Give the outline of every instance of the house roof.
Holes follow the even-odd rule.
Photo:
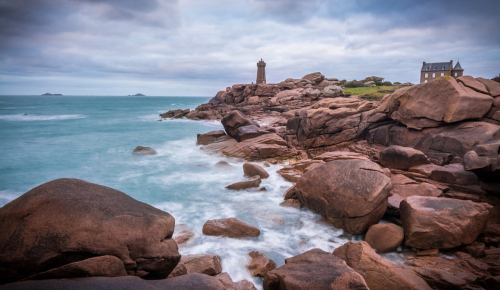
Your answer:
[[[462,70],[463,72],[463,69],[460,64],[459,62],[459,60],[453,69],[454,70]]]
[[[425,63],[425,65],[423,65],[421,71],[449,71],[450,69],[450,62],[440,62],[436,63]]]

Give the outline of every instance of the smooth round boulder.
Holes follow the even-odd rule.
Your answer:
[[[219,219],[209,220],[204,224],[202,230],[203,234],[213,236],[221,236],[233,238],[252,237],[256,237],[260,235],[260,231],[259,229],[248,224],[235,218],[225,218]]]
[[[40,273],[56,269],[75,262],[82,262],[76,265],[108,267],[108,263],[97,263],[83,262],[96,257],[109,255],[120,259],[129,275],[135,275],[145,278],[166,278],[181,258],[176,244],[172,237],[175,221],[170,214],[134,199],[122,192],[111,188],[76,179],[57,179],[34,188],[0,209],[0,281],[5,283],[19,280]],[[93,272],[106,272],[106,269],[94,269]]]
[[[380,252],[388,252],[396,250],[402,243],[404,238],[404,233],[403,228],[397,225],[390,223],[383,224],[377,224],[370,226],[367,232],[365,237],[365,241],[374,249]]]
[[[407,170],[411,167],[430,163],[426,155],[422,152],[413,148],[394,145],[392,145],[380,151],[380,155],[379,160],[382,165],[389,168]]]
[[[295,188],[296,194],[301,203],[309,209],[322,215],[332,224],[337,227],[342,228],[351,233],[358,234],[365,233],[369,226],[378,223],[386,211],[388,202],[388,194],[391,187],[390,178],[386,176],[380,166],[373,162],[365,160],[335,160],[317,167],[305,173],[298,181]]]
[[[256,164],[248,163],[244,163],[243,166],[244,175],[247,176],[253,176],[257,175],[261,177],[260,178],[264,179],[269,177],[269,175],[267,171],[260,166]]]

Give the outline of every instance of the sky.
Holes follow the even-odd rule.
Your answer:
[[[300,0],[47,0],[0,0],[0,95],[37,95],[48,92],[69,95],[128,95],[138,93],[154,96],[211,96],[233,84],[255,82],[257,69],[256,63],[262,58],[266,64],[267,83],[277,83],[288,78],[300,78],[309,73],[320,72],[330,78],[353,80],[375,75],[390,81],[418,83],[423,61],[434,62],[460,61],[466,75],[477,77],[492,78],[500,74],[500,0],[423,0],[417,1],[395,0]]]

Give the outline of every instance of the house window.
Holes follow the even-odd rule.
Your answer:
[[[436,73],[433,73],[432,77],[435,78],[436,77]]]
[[[429,81],[425,80],[425,84],[426,83]]]
[[[425,78],[428,78],[428,73],[425,73]]]
[[[441,76],[444,76],[444,73],[441,73]]]
[[[455,73],[455,77],[459,76],[458,75],[458,73]]]

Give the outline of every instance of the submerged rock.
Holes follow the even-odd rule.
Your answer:
[[[176,243],[172,238],[175,220],[170,214],[138,201],[121,192],[114,189],[76,179],[59,179],[41,185],[29,191],[0,209],[0,270],[0,281],[10,282],[51,270],[57,273],[56,268],[62,271],[72,263],[79,262],[82,270],[92,264],[94,273],[106,273],[109,263],[90,263],[92,258],[109,255],[119,258],[128,274],[148,278],[166,278],[180,259]]]
[[[155,155],[158,153],[155,150],[150,147],[138,146],[133,150],[133,154],[136,155]]]

